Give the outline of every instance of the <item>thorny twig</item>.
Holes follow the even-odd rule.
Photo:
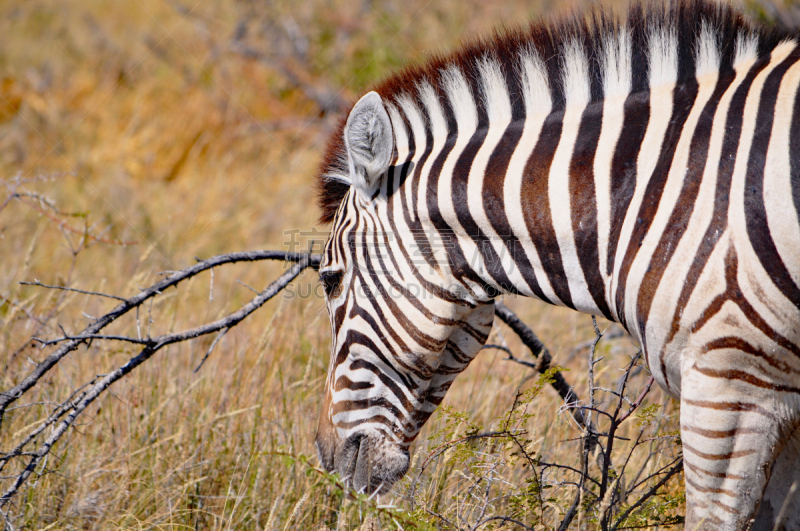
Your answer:
[[[640,498],[618,517],[615,523],[611,528],[611,531],[617,530],[629,515],[646,501],[657,493],[659,489],[667,483],[671,477],[683,469],[683,457],[678,457],[676,463],[653,487],[643,494]]]
[[[211,344],[205,355],[202,359],[200,363],[193,372],[196,373],[200,370],[203,365],[214,349],[217,344],[229,330],[229,326],[220,330],[218,334]]]
[[[625,392],[630,374],[640,357],[638,353],[630,362],[624,373],[616,407],[611,419],[601,472],[602,481],[599,494],[599,498],[603,500],[600,523],[603,530],[607,529],[608,525],[609,512],[611,508],[614,488],[608,491],[611,466],[611,457],[614,445],[616,432],[619,427],[639,405],[649,391],[654,380],[652,375],[637,400],[620,416],[620,412],[625,401]],[[618,479],[623,476],[620,474],[615,480],[615,486]]]
[[[505,438],[518,447],[514,453],[525,457],[535,485],[573,487],[575,491],[558,526],[558,530],[565,531],[571,527],[577,516],[581,527],[588,518],[596,518],[601,528],[607,531],[616,509],[630,495],[645,483],[659,482],[657,486],[642,494],[644,498],[628,514],[632,514],[648,499],[658,494],[665,483],[664,476],[673,470],[666,471],[675,461],[632,486],[625,484],[625,473],[635,450],[653,438],[644,438],[645,429],[643,425],[635,438],[622,437],[618,430],[642,404],[653,384],[652,376],[646,381],[634,400],[628,396],[628,384],[642,369],[640,363],[641,353],[632,358],[614,389],[602,387],[596,380],[597,366],[604,358],[596,354],[599,342],[607,337],[592,319],[595,337],[589,344],[588,376],[589,398],[587,404],[573,403],[569,407],[579,411],[586,420],[580,437],[579,464],[552,462],[528,454],[526,443],[515,433],[492,432],[456,439],[434,449],[423,462],[411,485],[409,498],[413,509],[418,482],[431,459],[446,449],[474,438]],[[502,350],[514,362],[539,372],[549,360],[547,350],[529,328],[504,306],[498,305],[500,310],[498,314],[539,358],[535,363],[516,357],[500,334],[497,343],[486,344],[483,348]],[[494,480],[485,473],[476,478],[466,477],[473,483],[465,496],[480,497],[473,522],[469,525],[461,509],[456,509],[456,521],[472,530],[487,523],[487,517],[510,523],[510,517],[521,525],[534,525],[515,514],[487,514],[488,488]],[[544,481],[545,471],[550,468],[577,475],[575,481]],[[616,441],[628,441],[630,448],[626,448],[619,470],[613,466],[612,457]],[[537,497],[534,503],[540,507],[539,522],[545,523],[544,502],[541,486],[526,495]],[[461,529],[448,519],[449,513],[423,508],[445,524]],[[607,406],[598,396],[598,392],[614,397]],[[605,433],[599,432],[598,422],[609,423],[610,428]],[[477,485],[485,485],[483,497],[477,496]],[[509,419],[499,426],[510,430]],[[594,464],[593,454],[596,458],[597,474],[590,467]],[[519,399],[518,393],[512,409],[516,409]],[[491,455],[493,451],[487,448],[486,453]]]
[[[596,318],[592,315],[592,320],[596,336],[591,346],[589,354],[588,375],[589,397],[589,407],[580,407],[586,412],[583,432],[580,456],[581,472],[577,491],[570,507],[559,525],[559,531],[564,531],[568,528],[575,516],[579,515],[579,527],[582,514],[584,495],[586,490],[585,483],[588,477],[589,455],[597,440],[592,423],[592,413],[596,411],[595,404],[594,365],[599,361],[594,358],[596,347],[602,337],[596,322]]]

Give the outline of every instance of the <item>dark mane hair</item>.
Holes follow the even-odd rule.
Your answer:
[[[546,65],[554,111],[564,108],[565,96],[561,81],[559,57],[567,45],[577,42],[582,45],[589,62],[592,102],[603,98],[601,65],[602,37],[617,35],[622,28],[627,28],[631,35],[632,93],[648,89],[648,38],[654,29],[667,28],[676,33],[678,46],[678,85],[695,76],[695,48],[702,23],[707,24],[717,35],[721,71],[732,70],[737,36],[742,33],[758,36],[758,56],[766,55],[781,41],[791,36],[788,32],[748,21],[742,15],[725,4],[706,0],[680,0],[671,4],[659,0],[636,2],[621,16],[602,8],[595,8],[586,13],[574,13],[549,22],[534,21],[525,27],[499,29],[487,36],[472,39],[450,53],[435,53],[425,61],[412,64],[379,83],[373,88],[386,103],[395,103],[402,94],[418,100],[417,86],[425,80],[433,87],[442,102],[446,101],[442,79],[442,71],[454,65],[461,70],[474,93],[478,93],[479,75],[479,60],[488,54],[500,63],[511,97],[512,113],[515,120],[525,116],[518,65],[520,54],[529,49],[536,51]],[[330,223],[349,188],[348,184],[337,176],[347,176],[349,169],[343,142],[343,132],[347,116],[340,121],[328,142],[324,159],[319,170],[317,203],[321,210],[320,223]],[[450,106],[442,104],[448,123],[455,123]],[[479,119],[485,123],[486,111],[478,100]]]

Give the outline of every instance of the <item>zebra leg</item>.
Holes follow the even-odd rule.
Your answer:
[[[800,531],[800,429],[796,429],[776,460],[762,501],[758,510],[752,531]]]
[[[681,436],[683,445],[686,494],[686,530],[729,530],[742,531],[750,529],[769,481],[772,468],[786,441],[787,428],[790,424],[782,413],[788,410],[781,394],[767,388],[755,388],[744,381],[709,368],[706,358],[684,360],[681,387]],[[742,367],[747,354],[729,350],[725,357],[732,365]]]

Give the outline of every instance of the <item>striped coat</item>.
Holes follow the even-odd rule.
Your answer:
[[[749,24],[728,8],[697,1],[670,6],[636,6],[622,19],[597,11],[589,24],[581,18],[499,34],[397,74],[360,99],[331,140],[320,175],[322,220],[333,225],[320,270],[332,323],[333,351],[316,443],[322,464],[347,476],[355,487],[371,491],[389,488],[408,469],[408,447],[456,377],[479,351],[491,329],[494,299],[504,292],[521,294],[617,321],[639,342],[656,381],[680,402],[687,499],[687,529],[770,529],[784,507],[787,529],[800,529],[800,498],[786,500],[790,486],[800,477],[800,199],[800,38]]]

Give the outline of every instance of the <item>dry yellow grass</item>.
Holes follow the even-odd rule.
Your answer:
[[[287,76],[287,70],[305,85],[330,90],[346,101],[397,66],[425,51],[453,46],[461,37],[556,10],[558,2],[419,0],[396,2],[301,1],[249,2],[143,0],[116,2],[63,0],[0,4],[0,164],[3,180],[44,178],[18,188],[38,195],[11,201],[0,209],[0,389],[18,383],[44,353],[30,341],[31,334],[54,338],[60,325],[75,333],[114,303],[84,295],[57,293],[17,284],[30,279],[127,296],[154,282],[159,272],[188,266],[194,258],[238,250],[283,247],[286,229],[312,227],[316,221],[312,183],[321,148],[335,120]],[[309,529],[322,525],[357,528],[366,508],[321,483],[320,476],[299,457],[314,455],[313,438],[328,358],[329,324],[321,300],[277,298],[228,334],[198,374],[192,372],[212,340],[205,338],[166,349],[106,393],[56,447],[44,470],[17,499],[15,526],[27,529]],[[208,274],[162,297],[148,310],[153,334],[190,327],[231,311],[252,296],[239,282],[261,289],[281,271],[280,265],[262,263],[218,269],[212,285]],[[0,451],[10,448],[49,407],[95,375],[115,368],[136,351],[132,346],[95,343],[72,354],[35,389],[9,412],[0,432]],[[530,388],[526,371],[494,352],[486,352],[457,380],[445,403],[488,429],[512,406],[518,387]],[[536,330],[582,395],[586,393],[586,352],[572,353],[573,346],[594,337],[589,317],[527,300],[506,301]],[[421,479],[419,501],[450,519],[472,518],[468,483],[478,476],[475,454],[462,463],[451,452],[437,459]],[[523,424],[536,452],[553,462],[576,462],[579,431],[560,413],[556,393],[544,388]],[[516,494],[530,475],[505,447],[488,443],[474,448],[479,454],[491,448],[497,496]],[[609,387],[635,348],[627,338],[600,344],[607,355],[598,378]],[[415,447],[416,468],[441,440],[428,438],[447,425],[444,417],[431,422]],[[664,432],[677,429],[676,407],[654,389],[648,401],[665,405],[658,413]],[[555,522],[574,489],[564,485],[547,505],[549,524]],[[245,43],[267,55],[248,59],[235,44],[246,20]],[[127,246],[80,239],[85,227],[106,240],[137,242]],[[396,490],[395,504],[406,511],[408,478]],[[132,318],[111,327],[115,333],[136,333]],[[429,513],[418,511],[408,521],[437,522]],[[509,498],[498,498],[491,510],[503,515]],[[306,290],[316,279],[308,271],[299,280]],[[520,354],[523,348],[505,331],[510,346]],[[304,35],[293,48],[286,35]],[[53,211],[41,197],[50,198],[62,211]],[[671,494],[680,492],[680,481],[672,481]]]

